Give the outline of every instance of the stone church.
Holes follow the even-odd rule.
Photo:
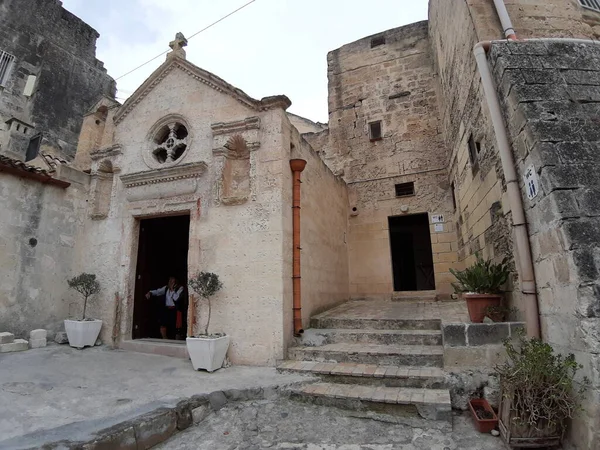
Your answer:
[[[215,297],[211,330],[231,334],[230,358],[233,363],[272,365],[285,357],[295,334],[308,327],[310,318],[350,299],[385,300],[421,299],[443,301],[453,299],[451,268],[460,269],[473,263],[476,254],[498,261],[507,256],[513,269],[508,296],[531,335],[539,335],[561,352],[574,353],[593,383],[584,418],[574,422],[579,448],[598,448],[600,437],[594,427],[600,419],[600,247],[598,155],[600,104],[600,5],[588,0],[507,0],[504,12],[491,0],[429,0],[429,20],[385,31],[348,44],[328,54],[329,123],[319,124],[286,112],[292,102],[283,94],[257,100],[186,59],[184,37],[178,34],[166,59],[123,105],[106,95],[84,116],[75,159],[50,174],[0,159],[11,175],[0,174],[3,207],[35,220],[18,239],[10,223],[0,222],[16,249],[0,257],[2,266],[19,268],[7,274],[0,287],[0,324],[25,329],[40,327],[58,329],[61,320],[79,308],[63,280],[81,269],[95,273],[104,287],[91,308],[104,322],[101,339],[119,348],[134,348],[146,338],[157,338],[146,291],[164,285],[171,274],[184,281],[202,269],[220,274],[225,289]],[[187,334],[198,332],[207,314],[202,305],[190,294],[187,321]]]

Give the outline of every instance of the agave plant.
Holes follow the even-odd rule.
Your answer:
[[[457,279],[459,283],[451,283],[456,292],[468,292],[480,294],[497,294],[502,291],[502,287],[506,282],[510,273],[507,263],[507,258],[504,258],[501,263],[494,263],[490,260],[485,260],[478,254],[476,254],[477,261],[473,265],[462,271],[457,271],[451,268],[450,271]]]

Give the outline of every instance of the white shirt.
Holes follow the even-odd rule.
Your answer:
[[[167,286],[163,286],[163,287],[155,290],[151,290],[150,293],[153,296],[160,296],[165,295],[166,299],[165,303],[167,307],[171,307],[175,306],[175,302],[179,299],[179,297],[183,291],[183,285],[177,291],[173,291],[167,288]]]

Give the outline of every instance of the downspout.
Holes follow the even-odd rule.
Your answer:
[[[510,40],[515,40],[517,39],[515,31],[513,27],[512,22],[509,15],[505,5],[504,0],[494,0],[495,8],[499,17],[506,38]]]
[[[304,332],[302,325],[301,302],[301,262],[300,219],[301,173],[305,167],[308,161],[301,159],[291,159],[290,166],[293,173],[293,202],[292,206],[293,210],[293,315],[294,335],[298,336]]]
[[[525,297],[525,310],[527,334],[531,337],[540,337],[540,327],[535,278],[532,260],[531,248],[527,230],[525,215],[514,159],[509,143],[507,131],[488,62],[484,43],[478,43],[473,50],[482,81],[485,96],[490,112],[491,118],[497,141],[499,153],[506,182],[508,199],[512,214],[512,222],[515,232],[515,246],[518,250],[519,264],[521,271],[520,278],[521,290]]]

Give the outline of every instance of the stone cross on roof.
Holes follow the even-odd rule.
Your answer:
[[[169,47],[173,50],[168,53],[167,57],[178,56],[184,59],[186,58],[186,53],[183,47],[187,46],[188,42],[187,40],[181,32],[178,32],[176,35],[174,40],[169,43]]]

